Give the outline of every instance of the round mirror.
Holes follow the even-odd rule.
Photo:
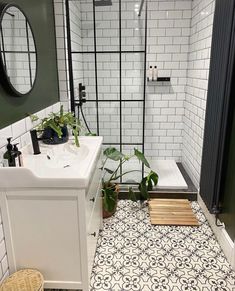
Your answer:
[[[15,96],[21,96],[29,93],[32,89],[36,80],[37,64],[37,56],[35,42],[31,26],[25,14],[17,5],[10,4],[1,5],[0,26],[0,49],[1,71],[1,78],[3,86]]]

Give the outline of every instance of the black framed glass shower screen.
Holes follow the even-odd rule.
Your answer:
[[[77,91],[78,83],[83,83],[86,87],[87,101],[83,106],[83,110],[91,131],[104,137],[104,143],[107,147],[111,145],[116,147],[122,152],[127,154],[135,147],[144,152],[145,106],[146,84],[146,69],[147,13],[147,2],[141,17],[139,17],[135,1],[127,0],[112,0],[112,6],[95,6],[95,0],[67,0],[67,13],[68,58],[70,69],[70,87],[72,87],[71,94],[71,105],[72,111],[75,111],[75,106],[73,101],[77,96]]]

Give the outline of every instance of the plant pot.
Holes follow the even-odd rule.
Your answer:
[[[102,204],[103,214],[103,218],[108,218],[114,215],[116,211],[117,207],[118,199],[119,187],[118,185],[114,185],[116,195],[115,200],[115,206],[113,211],[111,212],[110,212],[106,210],[105,211],[104,204],[104,199],[102,199]]]
[[[57,144],[61,144],[66,143],[69,139],[69,135],[68,131],[67,126],[63,126],[65,127],[61,127],[62,135],[60,138],[57,133],[51,128],[49,127],[45,129],[42,135],[43,143],[48,144],[54,145]]]

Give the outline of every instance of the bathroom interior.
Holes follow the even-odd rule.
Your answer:
[[[37,269],[43,276],[42,288],[25,290],[129,290],[204,290],[235,290],[235,184],[234,180],[235,166],[235,105],[234,101],[235,19],[235,0],[21,0],[15,1],[5,0],[0,2],[0,270],[1,290],[9,290],[10,278],[21,269]],[[158,176],[158,181],[151,187],[148,198],[153,201],[167,201],[177,210],[178,202],[187,200],[197,220],[198,226],[161,223],[152,223],[148,202],[130,200],[128,193],[141,191],[139,183],[149,169]],[[76,126],[72,123],[69,140],[58,145],[45,144],[39,134],[45,130],[39,127],[39,121],[61,112],[61,107],[73,121],[80,120],[78,146],[76,142]],[[104,218],[103,180],[105,171],[112,175],[118,161],[120,163],[116,175],[119,189],[117,207],[114,214],[108,218]],[[116,148],[119,159],[104,159],[105,151]],[[10,165],[9,142],[15,145],[14,165]],[[168,218],[163,216],[162,221],[168,222]],[[127,160],[121,164],[120,157]],[[188,215],[183,212],[182,219]]]

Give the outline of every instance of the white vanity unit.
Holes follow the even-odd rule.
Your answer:
[[[96,248],[97,239],[99,230],[102,226],[102,204],[100,186],[102,171],[100,170],[101,164],[101,155],[102,137],[80,137],[80,148],[76,148],[72,140],[65,144],[52,146],[40,144],[41,155],[33,156],[31,144],[22,149],[25,168],[0,168],[0,203],[3,220],[10,269],[11,273],[22,268],[35,268],[41,271],[45,279],[45,288],[78,289],[89,291],[89,280]]]

